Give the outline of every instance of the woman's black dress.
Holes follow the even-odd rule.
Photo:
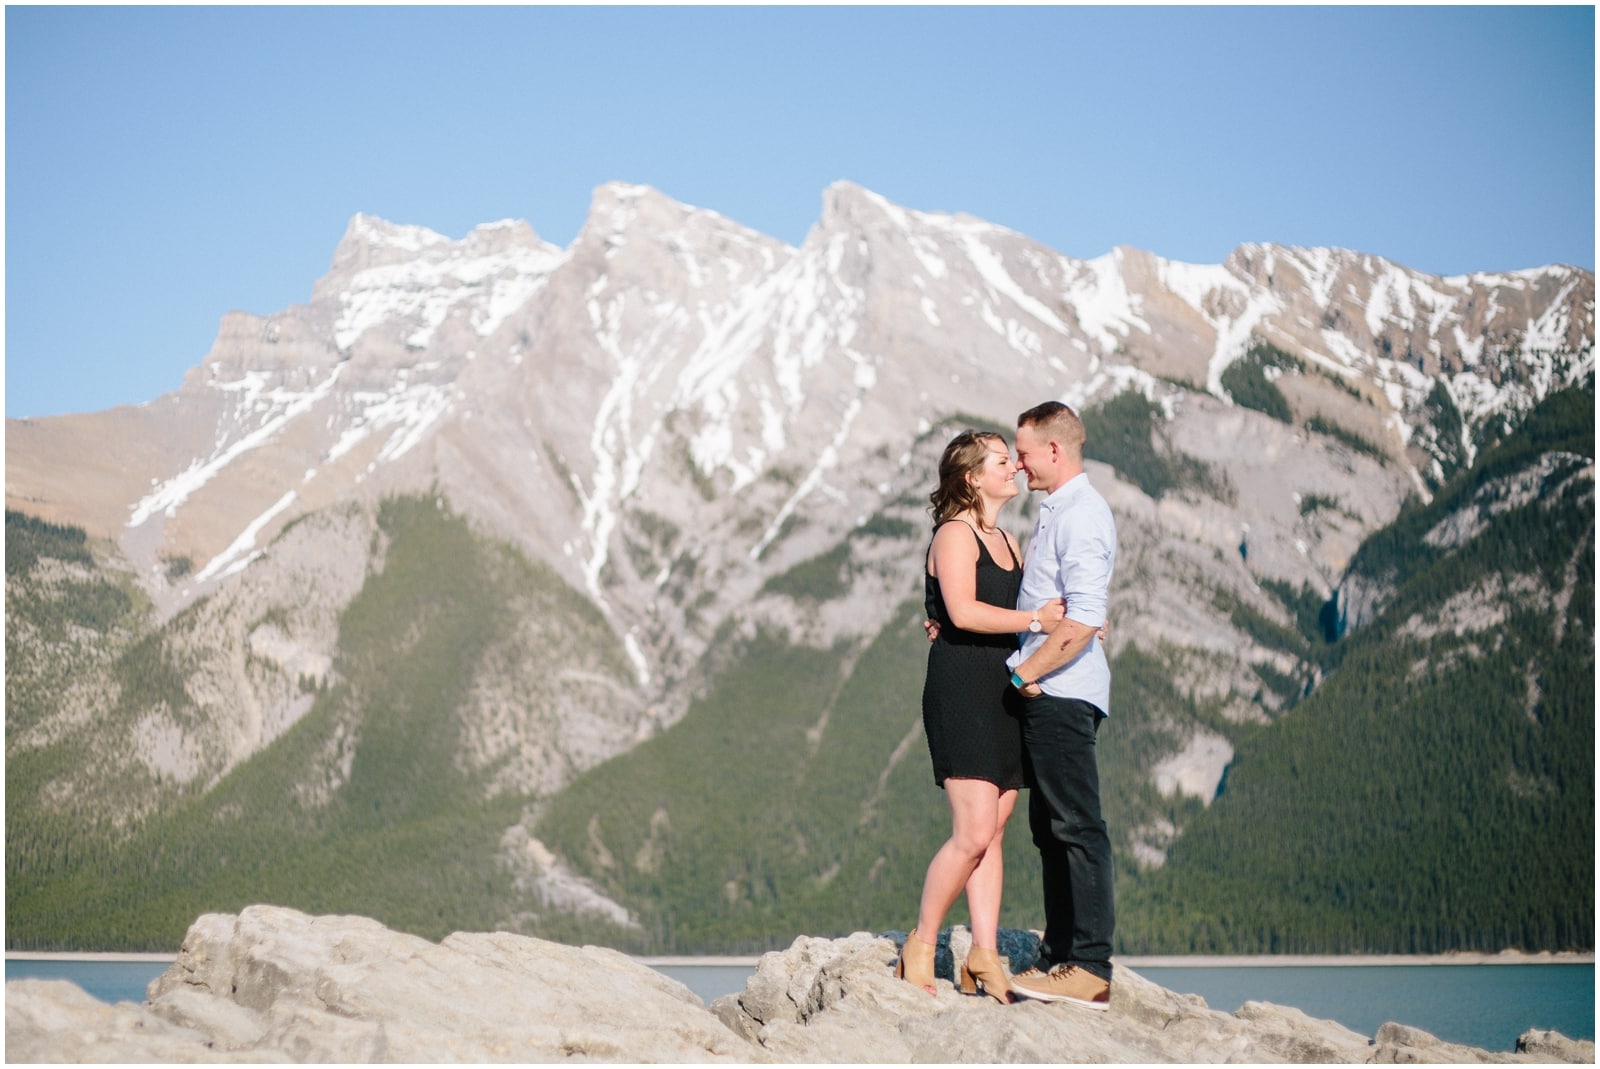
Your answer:
[[[937,785],[949,777],[982,779],[1005,790],[1021,788],[1024,782],[1020,721],[1006,657],[1019,646],[1016,633],[984,634],[962,630],[953,624],[944,604],[938,579],[925,573],[925,609],[928,617],[939,622],[940,633],[930,647],[922,699],[923,719]],[[977,600],[1006,609],[1015,608],[1023,571],[1012,550],[1012,569],[1000,568],[974,530],[980,548],[975,577]]]

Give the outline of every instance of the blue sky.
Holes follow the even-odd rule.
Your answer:
[[[519,217],[562,246],[579,232],[595,186],[614,180],[644,184],[799,245],[831,181],[849,179],[912,209],[970,212],[1083,259],[1128,244],[1173,259],[1214,264],[1245,240],[1348,247],[1441,275],[1566,263],[1594,269],[1595,32],[1593,7],[637,8],[7,7],[5,14],[6,416],[24,418],[146,402],[174,389],[208,351],[222,315],[234,308],[265,315],[308,300],[352,214],[364,212],[460,237],[479,223]]]

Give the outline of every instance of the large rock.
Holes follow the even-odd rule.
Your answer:
[[[251,906],[238,915],[203,915],[188,931],[176,962],[150,985],[146,1005],[110,1007],[62,996],[72,985],[7,984],[7,1056],[38,1060],[186,1060],[173,1052],[181,1037],[189,1037],[188,1060],[350,1062],[517,1062],[580,1059],[608,1062],[671,1061],[750,1061],[752,1047],[729,1032],[687,988],[611,949],[579,948],[503,933],[455,933],[438,944],[387,929],[371,919],[346,916],[314,917],[279,907]],[[87,1022],[94,1026],[92,1041],[77,1040]]]
[[[1384,1025],[1375,1040],[1285,1007],[1250,1002],[1233,1014],[1210,1009],[1198,996],[1175,994],[1122,967],[1107,1012],[1034,1002],[1007,1006],[958,994],[944,977],[966,948],[964,931],[947,938],[935,997],[892,977],[893,939],[860,933],[842,939],[800,938],[786,951],[766,954],[743,992],[716,1000],[709,1009],[685,987],[609,949],[563,945],[505,933],[455,934],[436,944],[359,917],[312,917],[280,907],[253,906],[236,915],[204,915],[191,927],[175,965],[150,985],[148,1003],[107,1006],[63,981],[17,981],[6,984],[6,1054],[10,1061],[322,1062],[590,1060],[608,1062],[1433,1062],[1594,1061],[1594,1044],[1540,1031],[1526,1034],[1514,1054],[1455,1046],[1399,1024]]]
[[[711,1009],[734,1030],[781,1062],[1518,1062],[1552,1060],[1593,1061],[1594,1043],[1580,1043],[1554,1033],[1529,1032],[1518,1045],[1526,1053],[1493,1052],[1446,1043],[1418,1029],[1387,1023],[1373,1040],[1334,1022],[1309,1017],[1299,1010],[1251,1001],[1233,1014],[1211,1009],[1196,995],[1175,994],[1120,966],[1117,970],[1108,1011],[1023,1001],[1005,1008],[986,998],[963,998],[948,982],[952,960],[965,955],[958,929],[950,957],[938,955],[936,996],[932,997],[892,976],[895,942],[860,932],[842,940],[800,938],[786,951],[766,954],[743,992],[717,999]],[[1009,937],[1023,933],[1002,932],[1002,951]],[[1019,949],[1026,939],[1010,940]]]
[[[22,980],[6,982],[6,1061],[24,1063],[53,1062],[154,1062],[187,1063],[210,1061],[267,1062],[292,1060],[281,1051],[236,1051],[220,1054],[210,1034],[170,1023],[147,1006],[124,1002],[108,1005],[93,998],[75,984],[61,980]]]

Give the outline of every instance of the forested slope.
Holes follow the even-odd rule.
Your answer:
[[[8,947],[25,949],[172,950],[196,915],[268,901],[312,912],[359,913],[434,939],[459,929],[491,930],[516,913],[521,900],[499,855],[501,837],[528,799],[492,789],[492,772],[463,761],[468,696],[484,659],[501,647],[528,602],[570,635],[572,660],[620,679],[626,672],[598,634],[598,615],[556,578],[506,547],[476,536],[461,518],[439,509],[431,498],[391,499],[377,517],[387,559],[340,619],[338,678],[318,695],[311,711],[279,739],[214,785],[160,792],[161,804],[138,820],[94,819],[94,813],[117,812],[103,801],[66,806],[50,785],[87,754],[81,742],[66,737],[44,746],[13,745],[26,710],[8,706],[6,889]],[[8,551],[20,553],[8,587],[8,607],[38,626],[80,602],[32,596],[23,566],[29,554],[69,556],[81,538],[8,516]],[[113,661],[112,669],[133,678],[160,677],[137,652],[166,633],[155,631]],[[136,762],[123,770],[129,792],[151,792],[150,775]],[[182,707],[185,699],[181,674],[172,678],[170,703]],[[26,695],[25,678],[8,674],[8,697]],[[91,570],[77,585],[92,593],[102,581]],[[75,556],[80,568],[93,568],[87,551]]]
[[[1120,903],[1119,946],[1126,952],[1419,952],[1592,947],[1594,886],[1594,396],[1592,387],[1551,395],[1524,423],[1424,506],[1411,509],[1365,544],[1351,571],[1394,585],[1379,618],[1335,647],[1336,666],[1303,704],[1241,746],[1217,802],[1191,823],[1163,869],[1127,888]]]

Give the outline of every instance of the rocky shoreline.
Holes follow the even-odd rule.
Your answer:
[[[966,950],[964,930],[950,932],[940,957],[938,993],[934,998],[891,976],[895,940],[861,932],[842,939],[799,937],[788,949],[763,956],[743,991],[705,1004],[682,985],[611,949],[565,945],[506,933],[456,933],[436,944],[355,916],[310,916],[280,907],[252,906],[237,915],[206,914],[190,928],[176,962],[149,986],[147,1003],[105,1005],[66,981],[15,980],[6,984],[6,1060],[50,1062],[168,1061],[173,1062],[530,1062],[534,1061],[823,1063],[998,1062],[1595,1062],[1595,1044],[1537,1030],[1524,1033],[1515,1052],[1494,1052],[1451,1044],[1399,1023],[1384,1024],[1372,1038],[1293,1009],[1251,1001],[1232,1014],[1212,1009],[1198,996],[1169,992],[1121,965],[1108,1012],[1037,1003],[1002,1006],[986,998],[963,996],[949,984],[950,971]],[[1027,933],[1005,933],[1015,954]]]

